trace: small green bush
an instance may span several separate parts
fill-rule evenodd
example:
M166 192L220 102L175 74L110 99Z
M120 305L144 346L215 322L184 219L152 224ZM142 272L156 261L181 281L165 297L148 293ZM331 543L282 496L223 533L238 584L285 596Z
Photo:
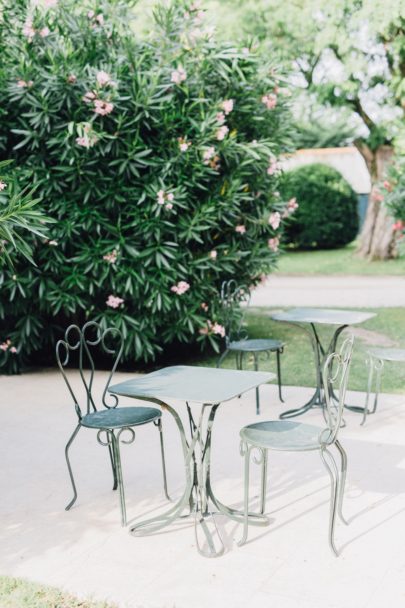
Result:
M234 277L243 284L255 285L275 267L285 214L290 210L279 196L280 169L277 160L290 147L290 118L288 95L279 72L254 49L215 42L195 2L178 0L156 8L154 29L142 40L131 31L128 3L110 0L81 3L72 0L42 3L27 10L27 0L4 0L0 32L0 146L30 175L47 215L55 219L48 239L32 238L36 268L21 260L13 270L0 272L0 343L15 345L17 352L7 359L0 350L0 366L50 360L56 339L69 323L82 323L89 318L120 328L125 340L124 360L151 359L168 344L201 342L215 346L218 340L219 288L223 281Z
M282 179L281 191L283 198L295 197L299 206L293 217L289 220L286 229L286 242L291 243L294 247L304 249L329 249L339 247L350 243L357 236L359 225L357 196L349 184L338 171L326 165L320 164L310 164L287 172Z

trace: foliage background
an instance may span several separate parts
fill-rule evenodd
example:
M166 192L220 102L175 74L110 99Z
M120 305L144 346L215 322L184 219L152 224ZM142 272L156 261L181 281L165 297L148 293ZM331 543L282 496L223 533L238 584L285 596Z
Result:
M286 231L286 240L296 247L303 249L329 249L342 246L353 241L357 234L359 224L357 196L349 184L338 171L331 167L316 163L293 169L284 175L281 190L284 197L296 196L299 201L299 208L289 222Z
M253 286L274 267L278 253L276 244L283 228L269 225L270 213L283 215L285 206L278 193L279 173L275 160L290 147L289 96L280 92L283 76L252 47L239 48L213 39L204 24L203 15L189 2L178 1L156 10L153 31L141 40L128 29L128 5L118 2L99 2L78 6L73 0L28 11L25 0L7 0L0 25L0 105L1 111L0 140L4 156L12 154L24 171L29 171L47 214L57 220L48 239L32 237L36 268L20 260L13 272L4 269L0 276L1 340L9 339L17 348L16 356L0 362L16 371L22 363L50 359L57 336L71 322L82 323L88 316L121 328L125 339L125 360L154 357L166 344L201 341L215 345L219 337L214 328L218 315L218 289L223 279L234 277ZM225 100L234 100L233 110L217 121ZM277 105L269 110L262 101L263 95L276 95ZM89 92L99 101L104 114L95 113L95 99L83 99ZM108 74L107 82L98 81L99 72ZM221 126L228 128L222 140L218 132Z

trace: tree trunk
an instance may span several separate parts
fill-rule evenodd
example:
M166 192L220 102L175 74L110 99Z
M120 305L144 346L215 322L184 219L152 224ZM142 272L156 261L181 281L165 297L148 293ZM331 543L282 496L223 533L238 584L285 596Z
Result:
M365 160L370 173L372 188L364 224L361 232L358 253L361 257L369 259L389 259L396 256L395 236L392 229L392 218L390 218L382 201L382 197L377 185L383 178L387 167L391 161L393 154L393 147L386 145L381 146L374 151L362 143L356 143L357 148L363 156Z

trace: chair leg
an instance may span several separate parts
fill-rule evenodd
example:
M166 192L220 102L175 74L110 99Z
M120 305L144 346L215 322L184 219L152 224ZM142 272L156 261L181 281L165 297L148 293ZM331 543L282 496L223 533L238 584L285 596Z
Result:
M260 415L260 403L259 388L258 386L255 390L256 396L256 415ZM258 353L254 352L256 353L253 353L254 357L254 367L255 371L259 371Z
M266 502L267 482L267 471L268 453L266 449L262 449L262 455L263 461L262 459L261 480L261 484L260 507L260 513L263 514L265 513Z
M374 362L372 357L370 356L368 360L369 370L366 398L363 413L363 417L361 422L361 426L365 424L367 417L368 412L369 414L369 402L372 388L374 371Z
M77 426L65 447L65 456L69 474L74 494L72 499L65 508L66 512L72 507L75 502L77 498L77 492L69 457L69 449L73 442L81 427L80 423Z
M113 476L113 491L117 490L118 485L117 478L116 470L114 461L113 452L111 445L109 443L108 447L110 458L112 468Z
M277 350L276 352L277 368L278 388L279 396L280 401L284 403L284 399L282 397L282 391L281 370L281 363L280 359L282 351L281 350Z
M338 470L332 454L325 448L320 450L321 458L330 476L331 488L330 514L329 525L329 544L334 554L337 556L339 555L334 542L334 533L336 516L337 506L338 482Z
M172 501L168 493L167 476L164 445L163 432L161 419L159 418L154 424L158 427L160 440L161 455L162 463L163 478L164 486L164 493L167 500Z
M348 525L348 521L344 518L342 508L343 510L343 504L345 487L347 470L347 456L345 451L341 445L339 441L335 440L335 444L340 454L341 458L341 470L339 483L338 496L338 514L342 522Z
M241 444L241 454L244 455L244 510L243 529L242 538L237 542L238 546L241 546L246 543L248 536L248 530L249 498L249 488L250 466L250 456L251 448L246 444Z
M122 471L119 442L119 435L115 437L114 431L109 431L111 440L112 446L118 485L118 488L120 497L121 519L121 525L126 527L127 523L126 508L125 499L125 495L122 472Z
M228 355L229 351L227 348L221 355L218 360L217 363L216 367L219 368L226 357Z

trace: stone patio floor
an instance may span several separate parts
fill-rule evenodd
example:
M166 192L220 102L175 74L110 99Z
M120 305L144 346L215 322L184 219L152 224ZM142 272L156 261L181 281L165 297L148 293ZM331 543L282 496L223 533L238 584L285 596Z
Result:
M0 476L0 572L57 586L82 596L108 600L122 607L141 608L263 608L398 608L405 604L405 396L382 395L379 412L360 428L360 415L346 413L347 426L341 430L341 439L349 458L348 481L344 509L350 524L347 528L338 521L336 539L342 555L335 559L328 546L329 480L317 453L294 454L271 453L269 463L268 511L272 522L268 528L250 528L250 542L240 549L236 545L242 526L218 516L218 526L226 544L226 554L218 559L205 559L196 552L192 519L187 519L152 537L133 538L119 523L118 496L111 491L112 481L107 450L96 443L95 432L83 429L72 449L72 463L76 473L79 497L75 507L69 513L63 510L71 495L64 457L64 446L75 425L75 415L60 375L53 369L17 377L0 377L2 408L0 432L1 471ZM242 496L242 462L239 452L238 432L243 425L256 420L253 393L220 406L213 433L213 486L222 502L240 507ZM157 430L151 425L138 430L135 444L122 447L129 520L154 514L167 504L163 497ZM178 497L185 481L178 432L169 414L163 414L171 494ZM286 404L279 403L274 385L262 387L262 419L276 418L282 410L302 404L311 393L310 389L285 387ZM301 417L302 421L322 424L322 414L316 410ZM363 404L364 394L349 392L351 403ZM253 480L253 494L257 494L258 469ZM117 374L117 382L128 378L131 374Z

